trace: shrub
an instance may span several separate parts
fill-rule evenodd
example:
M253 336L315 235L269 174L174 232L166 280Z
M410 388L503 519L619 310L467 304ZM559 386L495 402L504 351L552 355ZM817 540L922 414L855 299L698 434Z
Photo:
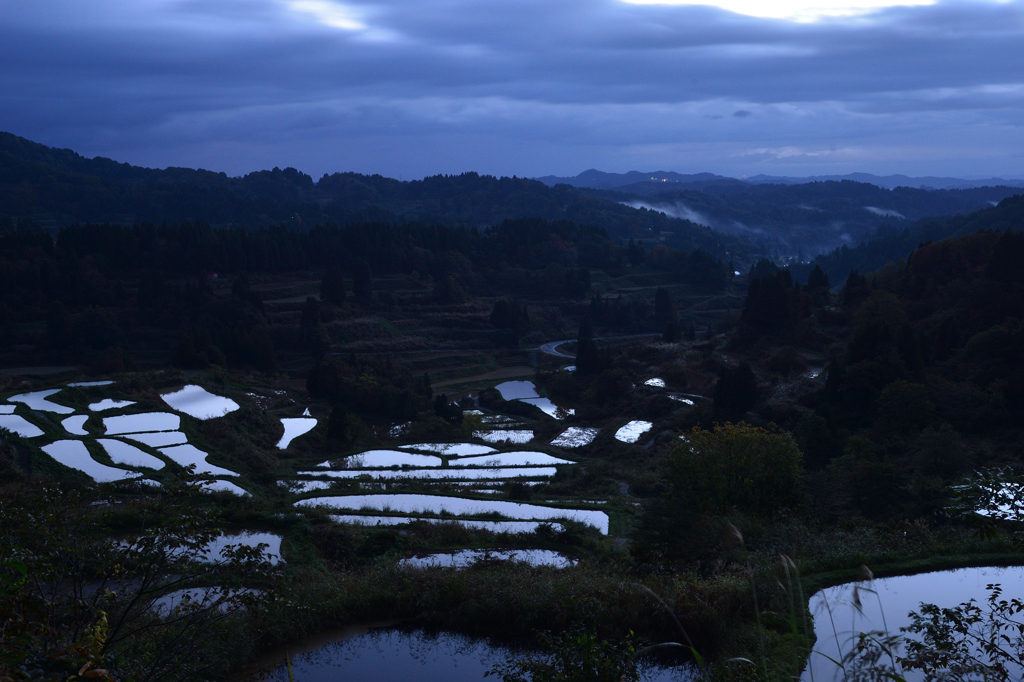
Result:
M747 513L770 514L795 502L800 486L802 454L789 434L773 432L743 423L734 425L726 423L710 431L697 428L688 434L687 439L674 445L668 456L668 479L675 492L683 497L701 513L722 513L735 509Z
M876 425L882 433L893 435L901 435L920 431L931 423L934 417L934 405L929 399L927 390L924 386L907 382L903 380L897 380L888 385L881 393L876 404Z

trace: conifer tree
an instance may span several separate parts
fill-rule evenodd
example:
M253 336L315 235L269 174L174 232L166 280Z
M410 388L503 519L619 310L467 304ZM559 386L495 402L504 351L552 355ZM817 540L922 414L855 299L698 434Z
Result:
M321 282L321 299L326 302L335 305L341 305L345 302L346 294L343 271L337 267L332 267L325 272Z
M589 316L584 316L580 323L577 341L576 367L579 374L597 373L600 369L600 355L593 337L593 326Z
M660 323L665 324L673 317L673 308L668 291L663 288L659 287L656 291L654 303L654 311L656 320Z
M367 304L372 301L372 275L370 266L367 261L363 260L357 264L353 274L353 293L355 297L360 303Z
M736 369L723 368L719 373L719 378L714 390L713 401L713 408L716 418L725 421L739 421L747 411L753 408L757 401L757 381L748 362L741 362Z

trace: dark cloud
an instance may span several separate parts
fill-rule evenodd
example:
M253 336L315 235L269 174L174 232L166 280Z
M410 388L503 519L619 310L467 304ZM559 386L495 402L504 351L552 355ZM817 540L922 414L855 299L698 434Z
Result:
M523 175L662 167L685 171L815 173L851 171L1024 175L1023 3L959 2L891 9L853 19L802 23L752 18L705 6L632 5L614 0L386 0L343 5L329 0L91 0L36 0L0 10L0 128L49 143L150 165L201 165L234 173L276 165L294 165L315 174L347 169L407 176L467 170ZM716 124L723 116L749 117L741 127Z

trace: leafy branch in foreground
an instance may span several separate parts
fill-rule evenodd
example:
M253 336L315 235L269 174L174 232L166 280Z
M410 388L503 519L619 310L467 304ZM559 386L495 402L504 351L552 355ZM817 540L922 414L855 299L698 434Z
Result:
M276 574L259 547L227 547L216 562L207 554L209 545L220 533L213 516L194 501L199 486L187 485L175 494L117 504L94 503L80 494L51 489L0 498L0 652L0 680L65 680L72 676L105 680L180 680L212 674L227 664L223 653L243 632L233 624L242 609L254 610L276 593Z
M964 516L973 516L978 515L996 521L1008 521L1015 522L1024 521L1024 477L1011 467L983 469L975 472L959 485L952 488L952 500L949 509L953 513Z
M927 680L950 681L1007 682L1018 679L1024 667L1024 622L1021 618L1024 606L1020 599L1004 599L1001 584L989 584L986 605L979 605L973 599L952 608L941 608L932 604L922 604L919 612L910 613L911 624L901 629L904 635L888 635L878 632L861 634L851 660L858 664L858 669L899 675L900 670L922 672ZM880 654L890 654L901 647L905 649L905 655L898 657L895 664L880 664Z
M987 584L988 596L983 606L972 599L950 609L922 602L919 611L909 613L910 625L900 628L900 635L885 630L857 633L851 648L837 664L843 668L843 680L904 680L907 673L921 673L926 680L940 682L1008 682L1019 679L1024 665L1024 602L1017 598L1006 599L1001 584ZM859 591L875 593L873 589L857 587L854 597L854 606L859 609Z

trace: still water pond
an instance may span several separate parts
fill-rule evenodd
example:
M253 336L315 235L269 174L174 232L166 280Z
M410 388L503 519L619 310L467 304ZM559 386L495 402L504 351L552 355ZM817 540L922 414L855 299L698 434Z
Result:
M894 635L910 623L909 612L919 610L922 602L950 608L972 599L984 606L988 596L987 584L1002 584L1004 598L1024 598L1024 567L983 567L961 569L879 579L869 582L844 584L822 590L811 597L809 606L814 618L814 626L817 642L801 680L821 682L842 679L842 670L828 658L838 661L849 650L856 633L887 630ZM862 613L857 611L853 604L853 590L856 585L874 590L877 594L861 592ZM910 673L905 676L908 681L923 680L923 675Z
M296 682L407 682L482 682L485 673L497 665L505 662L511 650L505 647L451 633L431 633L390 628L368 629L334 633L334 641L312 642L303 653L292 649L292 673ZM665 682L691 679L683 669L653 668L645 670L644 682ZM268 674L247 679L287 682L288 674L284 666L279 664Z

